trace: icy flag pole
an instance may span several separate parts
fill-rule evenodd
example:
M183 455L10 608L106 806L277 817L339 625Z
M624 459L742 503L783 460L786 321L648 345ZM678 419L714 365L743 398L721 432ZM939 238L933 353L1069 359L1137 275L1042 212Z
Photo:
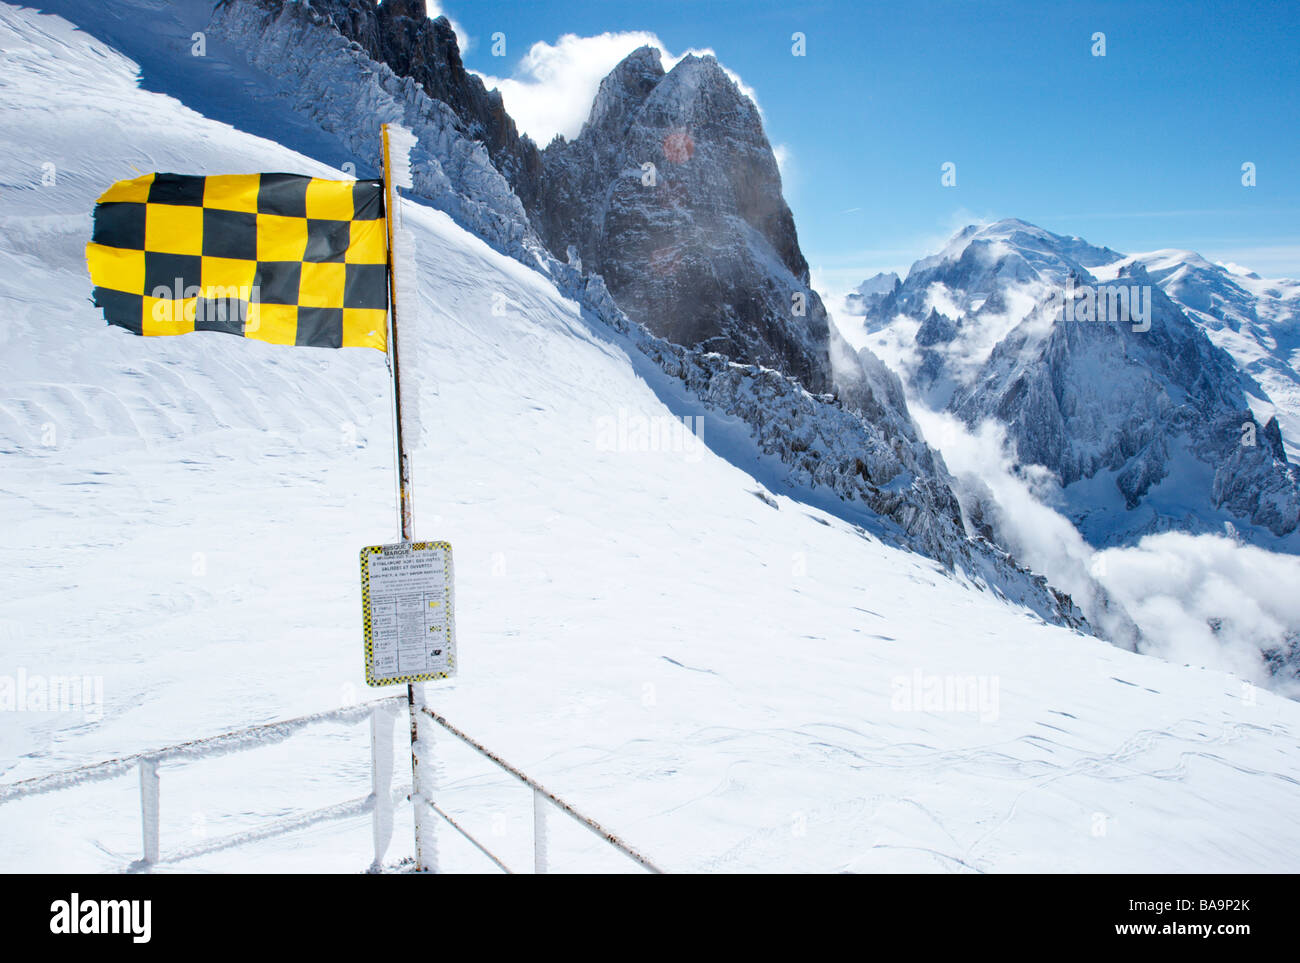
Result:
M411 309L418 303L411 235L399 227L400 209L399 187L411 188L413 184L410 153L417 140L408 129L396 124L384 124L383 129L383 158L389 249L390 303L388 349L394 396L394 415L399 514L402 540L409 543L414 540L410 463L406 449L407 432L419 430L414 400L419 392L413 387L404 391L401 380L398 321L409 322L414 315ZM421 743L418 714L424 705L423 685L419 683L408 683L408 707L410 724L415 860L417 872L437 872L436 842L427 828L425 806L433 800L430 782L434 761L428 746Z

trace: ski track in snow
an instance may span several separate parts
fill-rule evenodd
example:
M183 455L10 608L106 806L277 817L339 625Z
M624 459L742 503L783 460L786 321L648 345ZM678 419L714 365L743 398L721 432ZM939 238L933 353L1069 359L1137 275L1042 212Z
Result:
M456 546L462 675L427 692L438 711L672 871L1293 871L1297 868L1300 706L1219 674L1144 658L1051 626L789 497L754 498L754 479L711 453L601 451L596 420L619 412L671 417L613 337L537 274L486 247L440 213L408 204L404 223L417 237L422 318L408 334L418 345L423 433L414 451L416 530ZM323 164L201 116L162 95L137 89L131 63L57 18L0 4L0 508L6 538L0 545L0 673L102 675L103 719L64 713L0 712L0 771L4 782L372 697L363 682L356 550L396 538L387 373L377 352L281 348L215 334L144 340L107 327L91 305L82 252L94 198L111 181L148 170L331 172ZM252 752L161 768L163 854L366 794L370 785L366 727L324 726ZM6 805L0 824L1 869L117 870L139 855L138 785L131 776ZM452 740L437 737L438 802L520 869L530 864L529 794ZM370 863L368 816L359 815L179 863L186 870L358 871ZM905 711L895 699L916 674L996 679L996 719L962 711ZM555 868L635 869L579 828L555 818L551 830ZM483 858L444 828L439 859L445 869L489 870ZM409 812L400 808L389 862L410 853ZM39 186L45 161L58 165L57 186ZM493 293L506 292L510 310L493 315ZM398 725L396 781L405 771Z

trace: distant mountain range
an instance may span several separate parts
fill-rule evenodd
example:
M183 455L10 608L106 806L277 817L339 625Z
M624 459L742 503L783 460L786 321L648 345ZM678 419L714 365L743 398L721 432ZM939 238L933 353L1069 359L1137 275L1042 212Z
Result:
M1057 488L1055 500L1094 546L1128 544L1145 534L1162 531L1231 532L1264 548L1300 551L1300 469L1288 459L1300 424L1300 376L1293 365L1300 342L1300 284L1235 273L1189 252L1165 251L1129 256L1014 219L962 229L940 253L917 261L903 280L891 274L872 277L846 299L847 310L861 316L871 347L898 370L911 390L931 408L950 411L971 427L991 419L1005 426L1016 459L1023 465L1046 467Z

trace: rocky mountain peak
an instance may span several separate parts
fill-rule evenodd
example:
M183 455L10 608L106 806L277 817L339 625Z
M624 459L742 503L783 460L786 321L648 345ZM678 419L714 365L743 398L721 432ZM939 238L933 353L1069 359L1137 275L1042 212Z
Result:
M389 18L404 18L419 22L428 19L426 0L385 0L379 7L379 16ZM439 16L438 20L451 27L446 17Z
M932 308L930 313L917 331L915 338L917 344L923 347L930 347L936 344L950 342L957 336L957 328L953 320L944 315L940 314L936 308Z
M586 126L603 130L611 134L624 132L628 122L665 75L660 51L653 46L645 45L635 50L625 58L602 80L593 104Z
M544 176L531 217L552 253L575 248L585 267L602 275L621 309L655 333L675 343L717 351L737 361L773 367L792 375L813 392L829 391L833 383L829 354L830 326L820 299L809 287L808 265L800 250L792 216L783 199L780 174L757 109L711 55L687 55L665 74L659 50L644 46L626 56L602 82L586 125L573 141L556 140L543 151Z
M659 93L660 97L668 101L677 100L673 108L716 106L718 98L725 98L727 106L752 116L753 121L760 122L756 104L742 92L712 54L700 54L688 53L677 62L667 76L670 80Z

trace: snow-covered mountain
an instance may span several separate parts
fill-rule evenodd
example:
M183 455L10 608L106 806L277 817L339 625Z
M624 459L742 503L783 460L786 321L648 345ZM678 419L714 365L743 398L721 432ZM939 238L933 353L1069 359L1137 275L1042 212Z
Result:
M893 292L901 283L901 279L895 272L880 272L860 284L846 296L846 306L850 313L864 315L874 312L874 302Z
M461 676L429 690L438 711L674 871L1294 871L1300 833L1293 816L1300 704L1251 687L1250 665L1237 675L1143 657L1045 620L1033 581L939 565L897 544L914 540L895 517L871 512L863 485L916 511L907 473L886 478L885 452L906 442L774 372L669 344L622 315L598 278L544 256L504 177L450 109L323 30L301 3L256 10L248 3L65 2L85 32L56 17L0 3L0 512L7 537L0 549L0 676L102 678L99 713L0 712L0 778L7 781L363 699L356 549L395 537L388 379L376 352L283 348L211 333L145 340L107 326L91 304L83 254L94 200L108 182L152 169L215 173L279 170L341 177L344 162L373 171L373 124L404 118L420 133L416 202L401 214L417 248L418 290L403 344L421 390L422 430L412 438L417 532L455 545ZM163 768L162 852L370 792L366 733L331 729L247 754ZM139 849L139 787L131 777L6 804L0 822L0 869L117 870ZM532 809L512 779L487 777L477 757L437 739L437 802L515 867L530 860ZM369 821L364 814L182 863L189 870L355 871L368 863ZM555 868L612 869L577 828L550 837ZM491 869L477 852L448 832L438 854L446 870ZM883 399L902 389L883 369L861 373ZM704 437L665 429L702 416ZM208 37L204 58L189 53L198 30ZM390 856L409 851L409 836L398 832Z
M1130 260L1143 264L1149 275L1190 317L1204 328L1211 341L1232 356L1242 370L1256 381L1265 395L1253 394L1249 399L1261 422L1276 414L1290 461L1300 460L1300 280L1266 279L1243 268L1214 264L1192 251L1163 250L1131 256Z
M849 305L864 312L869 345L899 366L912 387L929 406L950 411L971 427L990 419L1004 425L1019 462L1047 470L1048 500L1061 506L1093 545L1125 544L1157 530L1222 531L1226 523L1247 539L1268 548L1294 551L1300 548L1300 470L1288 461L1273 403L1236 357L1213 342L1205 320L1165 290L1232 319L1218 321L1220 328L1242 327L1245 318L1224 309L1228 301L1155 257L1158 275L1148 274L1148 258L1132 258L1013 219L964 229L939 254L918 261L895 289ZM1251 328L1255 343L1287 344L1285 332L1269 335L1265 322ZM1220 288L1240 295L1231 304L1244 313L1245 290L1213 276Z

